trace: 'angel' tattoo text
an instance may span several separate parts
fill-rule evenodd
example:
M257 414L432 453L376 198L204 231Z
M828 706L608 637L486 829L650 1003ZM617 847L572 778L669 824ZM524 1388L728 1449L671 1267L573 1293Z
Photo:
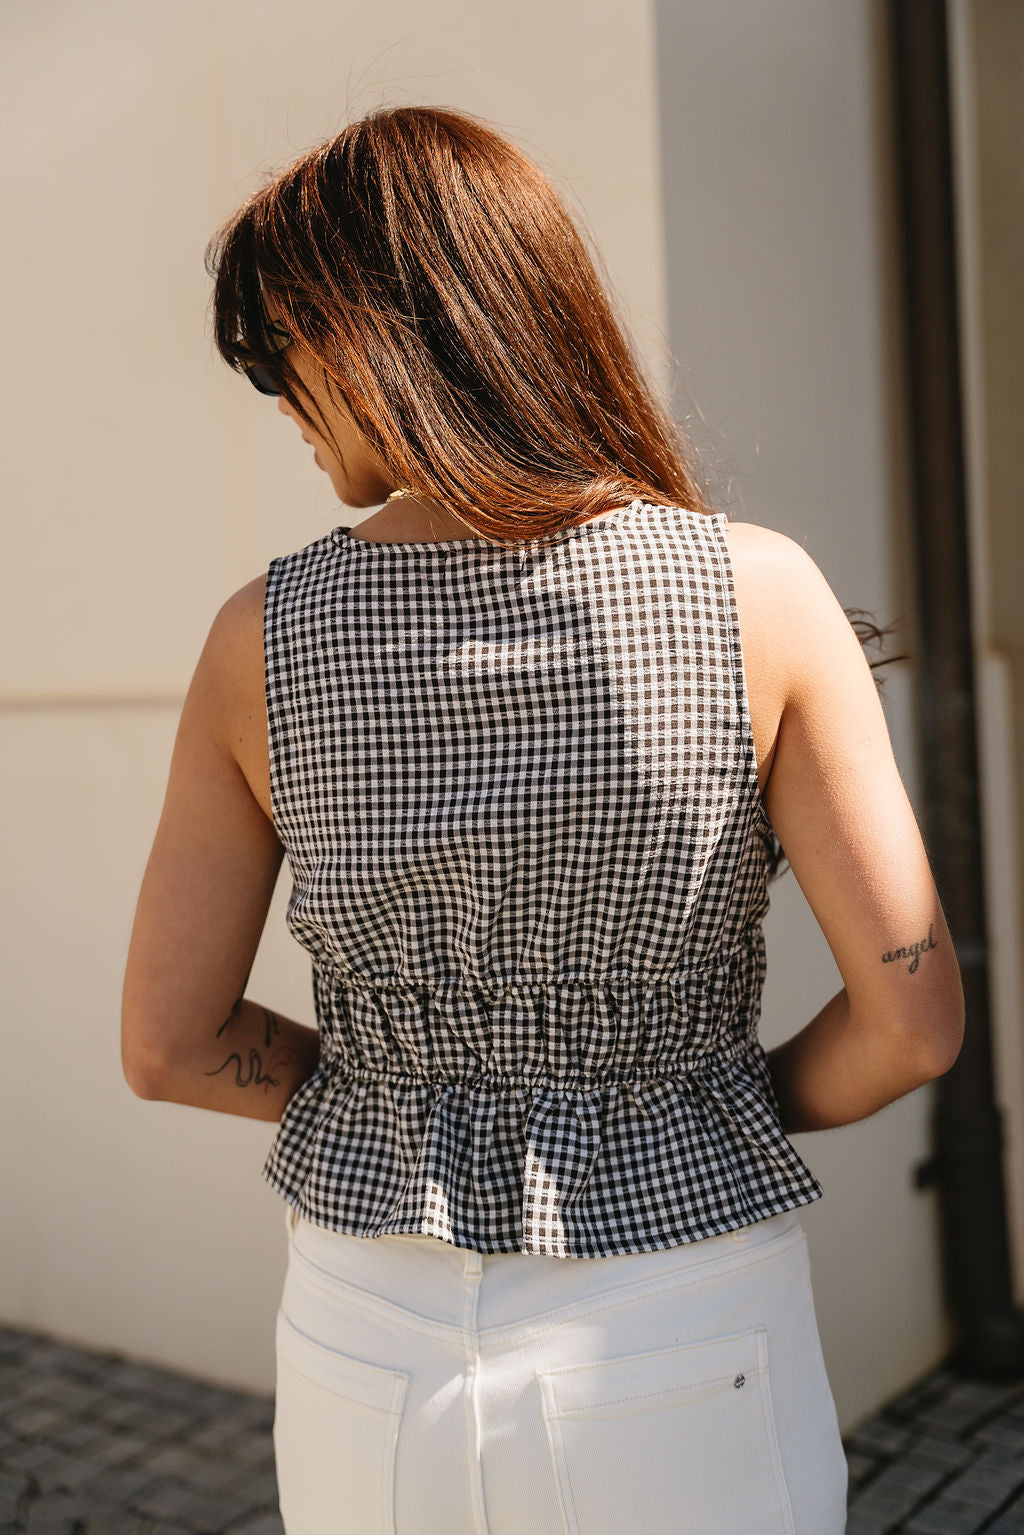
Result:
M881 956L883 963L894 963L901 960L909 960L908 972L912 974L917 970L922 953L938 946L933 936L933 925L929 924L928 937L910 945L901 947L888 951Z

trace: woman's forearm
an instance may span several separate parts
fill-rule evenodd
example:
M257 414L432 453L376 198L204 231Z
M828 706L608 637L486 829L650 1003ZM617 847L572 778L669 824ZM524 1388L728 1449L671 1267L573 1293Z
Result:
M279 1121L290 1099L316 1069L319 1057L318 1031L282 1017L256 1002L239 999L226 1020L190 1053L165 1061L148 1073L134 1089L141 1096L269 1121Z
M837 1127L863 1119L942 1073L926 1060L919 1036L903 1026L881 1027L875 1019L869 1028L852 1010L846 988L831 998L805 1029L766 1054L780 1109L782 1128L789 1134Z

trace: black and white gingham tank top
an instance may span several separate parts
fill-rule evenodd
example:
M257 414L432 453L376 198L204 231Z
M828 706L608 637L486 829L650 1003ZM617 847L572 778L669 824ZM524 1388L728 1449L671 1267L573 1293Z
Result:
M728 1231L817 1199L823 1190L784 1135L757 1026L765 968L762 918L767 909L765 832L723 511L711 516L640 502L555 537L503 548L478 540L386 544L351 538L342 528L269 567L265 644L273 816L294 880L287 924L311 956L321 1051L318 1069L290 1101L263 1171L268 1182L315 1225L359 1235L423 1232L472 1250L582 1257L656 1250Z

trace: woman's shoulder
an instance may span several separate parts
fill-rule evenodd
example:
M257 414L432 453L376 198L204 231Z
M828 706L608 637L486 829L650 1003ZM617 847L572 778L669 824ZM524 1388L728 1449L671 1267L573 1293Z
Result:
M724 525L745 651L749 643L773 657L776 670L783 669L792 676L800 672L808 656L815 653L820 663L824 651L837 644L846 649L851 631L843 609L823 573L804 546L782 532L753 523L725 521Z
M222 605L214 621L215 625L219 625L227 632L250 626L255 621L262 622L268 579L268 574L264 572L231 594Z
M238 589L221 605L212 623L196 674L210 703L209 715L211 732L217 734L222 748L238 762L251 786L265 780L266 742L263 619L267 580L265 572Z
M238 766L264 813L270 818L267 730L265 700L262 606L267 577L263 574L235 591L219 608L209 628L187 692L180 720L176 753L184 760L209 766L230 758Z
M759 575L764 579L771 576L782 577L787 575L796 580L807 579L811 571L819 570L803 546L787 535L775 529L754 523L726 519L722 522L734 566L741 564L744 572Z
M781 532L757 524L726 521L725 526L752 724L763 792L772 773L783 719L797 709L815 718L823 731L834 728L834 714L864 705L866 660L847 616L819 567L801 544Z
M214 617L203 654L211 668L224 677L246 673L257 667L262 671L264 610L268 576L264 573L239 588L224 601Z

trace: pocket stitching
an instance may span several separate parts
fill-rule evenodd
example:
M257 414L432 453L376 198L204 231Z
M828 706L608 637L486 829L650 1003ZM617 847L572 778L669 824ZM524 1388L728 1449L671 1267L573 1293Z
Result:
M708 1339L642 1354L623 1356L538 1373L546 1435L556 1483L566 1498L572 1522L565 1525L570 1534L583 1535L575 1482L567 1457L565 1441L559 1427L562 1423L586 1421L590 1409L602 1410L633 1401L651 1401L660 1396L669 1397L710 1385L722 1384L731 1379L731 1372L702 1377L686 1386L677 1386L661 1391L596 1401L583 1408L559 1409L554 1384L560 1375L575 1376L626 1361L676 1356L714 1343L750 1338L754 1341L757 1359L753 1372L759 1386L760 1412L778 1509L785 1535L796 1535L791 1501L786 1483L774 1414L768 1355L768 1333L765 1327L756 1327L718 1339Z
M281 1308L277 1314L285 1341L280 1346L289 1363L305 1378L343 1400L385 1417L401 1412L410 1379L407 1373L385 1366L373 1365L331 1348L310 1337L298 1328ZM391 1399L386 1407L349 1393L319 1378L302 1362L301 1353L304 1347L320 1352L329 1359L340 1361L342 1365L352 1368L355 1375L364 1372L368 1379L376 1379L382 1383L387 1377L391 1388ZM297 1339L299 1348L289 1347Z
M395 1474L398 1440L410 1378L408 1373L358 1360L311 1338L298 1329L281 1307L277 1313L280 1332L278 1347L283 1358L298 1375L337 1399L367 1413L381 1425L386 1437L385 1453L382 1458L380 1491L384 1528L394 1532ZM390 1396L386 1406L352 1395L311 1372L300 1356L305 1347L321 1354L383 1383L389 1377Z
M602 1398L585 1408L570 1408L562 1410L555 1407L552 1415L561 1419L582 1417L592 1410L619 1406L629 1402L655 1400L660 1397L674 1397L686 1392L699 1390L709 1386L723 1384L736 1378L733 1371L720 1375L702 1377L690 1383L666 1388L662 1390L640 1393L614 1398ZM759 1366L753 1373L759 1378L765 1375L765 1371ZM654 1355L638 1357L657 1357ZM581 1370L590 1367L584 1366Z
M547 1375L541 1373L540 1378L546 1437L554 1475L555 1487L567 1496L573 1522L577 1533L580 1528L580 1518L576 1500L575 1485L565 1458L563 1438L554 1428L559 1418L554 1400L552 1382ZM566 1530L572 1535L568 1520L566 1520Z
M758 1372L767 1368L766 1348L761 1348L767 1332L763 1326L754 1326L737 1333L733 1333L633 1354L608 1357L586 1363L558 1367L538 1373L544 1378L552 1380L552 1401L554 1401L554 1384L560 1376L575 1378L592 1371L606 1371L618 1365L667 1357L675 1358L685 1354L708 1349L713 1345L729 1343L738 1347L741 1342L753 1341L757 1362L746 1367ZM729 1373L719 1376L702 1376L691 1383L696 1386L729 1379ZM670 1390L683 1389L677 1386Z
M759 1373L764 1375L761 1403L766 1435L773 1466L777 1498L787 1535L796 1535L793 1511L778 1439L768 1357L768 1335L764 1331L758 1338Z
M687 1344L680 1344L660 1349L641 1352L629 1355L614 1356L577 1365L561 1366L542 1373L546 1376L555 1377L564 1374L578 1375L588 1371L606 1369L611 1365L640 1360L650 1360L667 1356L675 1356L707 1348L711 1345L726 1342L737 1342L742 1339L755 1338L765 1332L764 1327L750 1327L741 1332L705 1339L699 1339ZM761 1368L760 1354L757 1368Z

